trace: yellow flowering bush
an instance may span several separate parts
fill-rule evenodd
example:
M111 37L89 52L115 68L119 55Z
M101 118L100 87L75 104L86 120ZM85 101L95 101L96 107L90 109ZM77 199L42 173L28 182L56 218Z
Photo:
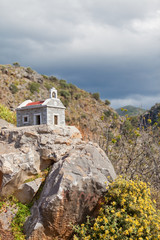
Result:
M128 180L119 176L114 182L109 185L108 191L105 197L105 200L100 210L97 218L93 219L88 218L86 223L79 226L75 226L74 229L75 231L74 240L97 240L101 239L112 240L121 240L119 239L128 240L156 240L160 239L160 214L158 210L156 210L155 206L151 198L150 192L150 188L145 183L140 180Z
M0 104L0 118L6 120L6 121L16 125L16 116L15 112L10 111L9 108L5 107L4 105Z

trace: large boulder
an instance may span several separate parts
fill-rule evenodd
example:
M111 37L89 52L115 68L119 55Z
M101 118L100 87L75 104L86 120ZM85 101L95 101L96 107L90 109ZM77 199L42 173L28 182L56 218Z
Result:
M60 127L52 126L43 125L39 126L24 127L11 129L2 129L0 135L0 197L6 197L12 195L20 196L19 191L22 187L23 183L28 179L33 178L42 171L49 166L58 161L72 148L72 144L75 143L81 139L81 135L79 131L74 127ZM32 200L30 197L30 202Z
M12 124L8 122L3 119L0 118L0 129L14 128L15 126Z
M32 214L25 225L25 230L28 237L33 240L40 239L63 239L70 239L72 235L72 230L71 223L74 224L83 222L87 215L96 215L98 209L99 209L101 201L106 190L106 184L115 178L115 173L112 165L104 153L96 144L81 142L74 146L72 150L65 155L60 161L54 164L47 179L39 200L34 205L32 209Z
M30 202L38 189L40 185L40 181L36 184L34 180L31 182L25 183L28 178L32 178L49 166L50 170L39 198L34 204L31 210L32 214L25 223L25 231L28 239L33 240L47 240L60 239L66 240L71 239L72 233L72 229L71 224L81 223L85 220L87 215L96 215L106 190L106 185L116 177L112 164L104 153L97 144L82 141L80 132L74 127L67 126L63 127L42 125L44 126L37 126L18 128L11 130L3 130L1 133L1 141L8 149L7 153L3 152L0 156L1 186L1 196L6 196L11 193L16 196L23 202Z

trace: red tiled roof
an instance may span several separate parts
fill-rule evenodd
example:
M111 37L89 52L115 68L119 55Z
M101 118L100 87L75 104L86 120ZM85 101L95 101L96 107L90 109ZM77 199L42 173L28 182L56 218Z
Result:
M39 105L43 103L45 101L39 101L35 102L32 102L27 104L26 106L37 105Z

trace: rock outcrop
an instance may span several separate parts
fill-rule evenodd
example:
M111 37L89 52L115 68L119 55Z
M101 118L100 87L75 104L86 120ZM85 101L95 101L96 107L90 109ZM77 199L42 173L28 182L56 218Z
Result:
M58 91L58 96L66 108L66 123L69 125L73 125L77 127L80 131L84 140L92 141L98 143L99 146L105 150L106 150L107 146L106 141L106 137L108 133L108 129L109 127L114 135L119 135L119 131L121 120L114 110L103 101L95 99L93 94L87 92L70 83L68 83L64 80L60 80L53 76L47 76L41 75L37 73L29 67L16 66L6 65L0 65L0 103L8 107L14 111L17 106L27 99L34 101L47 99L49 96L49 88L55 87ZM70 82L70 79L67 80Z
M141 115L141 123L142 123L144 127L146 127L150 125L154 125L155 123L159 123L160 119L160 103L156 103L155 105L151 107L152 108L145 113L146 114Z
M0 118L0 129L6 129L10 128L8 129L15 128L15 127L13 124L9 123L6 121Z
M79 141L81 137L80 132L74 127L58 127L42 125L37 127L33 126L29 127L15 128L11 130L7 129L1 130L0 141L1 148L0 151L0 185L1 189L0 196L5 197L10 196L8 195L16 194L17 190L22 189L22 185L26 180L31 179L53 163L60 160L63 157L72 149L72 145Z
M43 189L38 200L35 201L31 210L32 214L25 223L25 229L28 239L36 240L37 239L61 239L66 240L71 238L72 234L72 229L71 224L80 223L85 220L86 216L96 214L102 200L104 192L106 191L106 184L116 177L112 164L104 153L97 144L82 141L80 132L74 127L62 127L41 125L37 126L17 128L10 130L5 129L1 131L0 139L4 146L8 149L7 153L1 152L0 159L1 185L1 191L0 195L3 197L12 194L16 196L23 202L30 202L38 189L40 185L40 178L33 180L33 177L40 173L49 166L52 166L44 184ZM30 177L32 182L25 183Z

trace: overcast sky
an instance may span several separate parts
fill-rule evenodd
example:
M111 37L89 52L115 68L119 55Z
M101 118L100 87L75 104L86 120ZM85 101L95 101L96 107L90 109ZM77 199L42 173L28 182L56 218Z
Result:
M130 104L133 105L148 108L160 101L160 0L13 0L0 0L0 64L11 64L18 61L22 66L28 66L42 74L53 75L65 79L81 88L91 92L99 92L102 99L109 99L114 107L118 107Z

